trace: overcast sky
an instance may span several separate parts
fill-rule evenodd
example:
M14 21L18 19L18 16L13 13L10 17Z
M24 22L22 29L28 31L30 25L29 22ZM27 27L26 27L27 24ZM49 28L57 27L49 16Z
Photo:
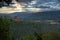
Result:
M31 2L33 0L17 0L20 2Z
M16 11L21 12L25 12L25 11L28 12L37 12L44 11L53 10L57 9L55 10L60 10L60 4L59 6L60 2L59 4L57 0L18 0L17 4L14 6L17 8L13 8L15 9L10 11L11 13L11 11L14 12ZM0 12L4 12L2 11L0 11ZM1 9L2 10L5 8ZM7 12L8 12L8 11L4 11ZM21 4L22 1L22 5ZM23 7L21 6L23 5ZM41 7L42 5L42 9ZM19 3L18 4L18 2L19 2ZM18 6L17 7L17 5L18 5ZM45 7L47 8L44 8ZM10 10L10 9L9 8L9 10ZM24 11L23 11L23 10L24 10Z
M44 2L55 1L60 1L60 0L38 0L42 2L43 1ZM30 2L34 0L19 0L17 1L24 2Z

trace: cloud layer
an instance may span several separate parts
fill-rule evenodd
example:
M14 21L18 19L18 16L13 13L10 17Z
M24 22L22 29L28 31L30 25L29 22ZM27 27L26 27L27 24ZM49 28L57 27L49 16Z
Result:
M9 13L16 12L38 12L47 11L60 10L60 3L56 0L30 0L32 1L28 0L29 1L26 0L19 0L20 2L19 3L15 1L15 4L12 6L16 7L14 8L9 9L10 11L6 11L6 13L8 13L11 12ZM5 8L5 10L9 10L7 9L9 8ZM2 12L4 9L1 11ZM27 1L27 3L25 2ZM1 9L0 8L0 10L1 10ZM12 9L13 10L11 10L11 9Z

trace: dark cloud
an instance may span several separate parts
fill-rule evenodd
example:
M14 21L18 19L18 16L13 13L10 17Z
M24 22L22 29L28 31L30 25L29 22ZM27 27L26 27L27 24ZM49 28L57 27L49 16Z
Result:
M60 0L57 1L60 2Z
M33 0L17 0L15 1L22 2L26 2L24 3L28 2L31 2Z

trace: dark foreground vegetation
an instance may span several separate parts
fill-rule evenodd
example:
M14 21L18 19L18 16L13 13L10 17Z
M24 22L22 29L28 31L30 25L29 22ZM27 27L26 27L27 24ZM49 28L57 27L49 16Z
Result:
M24 27L22 26L26 27L30 26L29 27L33 26L32 27L38 26L36 27L40 26L38 27L43 26L47 25L45 24L47 23L34 22L29 22L23 21L17 22L12 20L5 17L0 17L0 40L60 40L60 33L60 29L58 29L59 31L55 31L43 32L38 32L34 31L31 35L31 33L27 33L23 36L22 36L18 39L17 39L13 36L12 35L10 29L11 25L13 27L13 23L15 26L14 27L16 26L19 27L17 26L22 27ZM24 29L20 30L22 31ZM59 20L59 22L60 22L60 21ZM60 24L59 23L59 25L60 25ZM21 29L21 28L20 28L20 29Z
M0 40L14 40L14 38L11 34L10 30L11 20L9 19L5 16L4 17L0 17Z

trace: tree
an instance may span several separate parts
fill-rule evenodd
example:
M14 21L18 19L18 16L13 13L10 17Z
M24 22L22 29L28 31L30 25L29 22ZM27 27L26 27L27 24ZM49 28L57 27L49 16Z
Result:
M10 34L9 30L10 24L10 20L6 18L0 17L0 40L10 40Z

